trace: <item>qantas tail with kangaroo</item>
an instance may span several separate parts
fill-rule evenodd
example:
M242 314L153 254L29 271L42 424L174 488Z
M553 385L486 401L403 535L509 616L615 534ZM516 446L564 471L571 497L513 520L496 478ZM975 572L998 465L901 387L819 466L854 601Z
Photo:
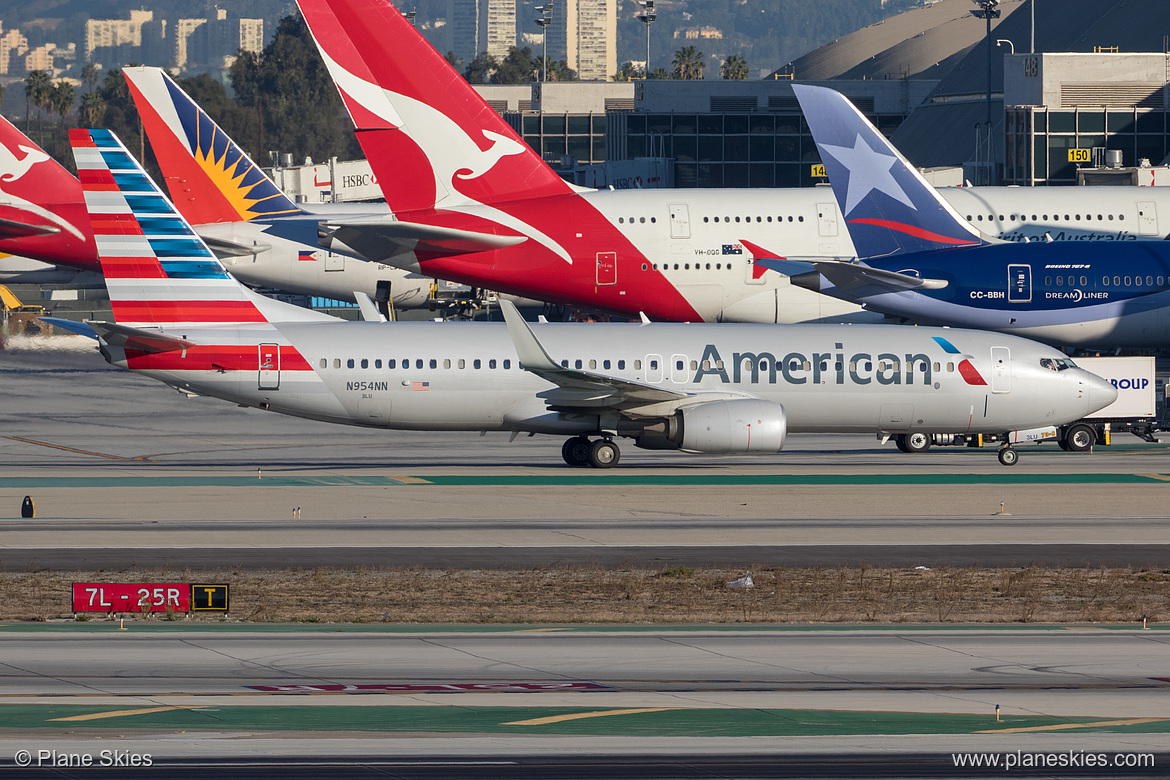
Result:
M28 257L50 263L67 265L88 270L98 270L96 251L89 229L80 185L77 179L8 121L0 116L0 252Z

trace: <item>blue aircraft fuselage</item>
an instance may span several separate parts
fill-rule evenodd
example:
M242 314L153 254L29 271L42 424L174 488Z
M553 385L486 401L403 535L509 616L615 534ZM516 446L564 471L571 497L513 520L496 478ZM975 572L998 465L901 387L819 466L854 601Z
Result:
M1032 243L953 248L865 260L867 266L923 278L945 280L948 284L940 289L893 290L874 284L838 287L826 279L820 280L820 291L865 305L869 309L918 322L1014 332L1062 345L1092 347L1170 347L1170 244L1163 242L1136 242L1127 244L1100 245L1060 243Z

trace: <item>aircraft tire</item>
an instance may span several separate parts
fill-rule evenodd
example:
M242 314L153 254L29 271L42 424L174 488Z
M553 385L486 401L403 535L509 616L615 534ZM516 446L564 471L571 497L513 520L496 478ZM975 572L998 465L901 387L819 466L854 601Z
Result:
M1019 453L1011 447L1004 447L999 450L998 455L999 462L1005 466L1013 466L1019 461Z
M903 436L905 444L905 451L909 453L921 453L929 450L933 442L931 434L920 432L914 432Z
M899 451L906 453L910 452L906 445L906 436L903 434L894 435L894 442Z
M588 439L583 436L569 438L562 446L562 457L566 464L572 467L583 467L590 464L590 459L591 445Z
M1095 443L1096 437L1094 431L1090 426L1083 424L1076 424L1066 430L1064 440L1066 451L1080 453L1089 451Z
M605 469L615 467L620 459L620 450L610 439L600 439L592 443L589 453L589 463L592 467Z

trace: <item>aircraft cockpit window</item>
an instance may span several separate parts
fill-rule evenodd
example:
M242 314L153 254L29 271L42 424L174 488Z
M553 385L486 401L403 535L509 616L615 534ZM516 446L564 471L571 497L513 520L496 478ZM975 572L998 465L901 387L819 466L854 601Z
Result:
M1056 363L1053 359L1049 358L1041 358L1040 363L1041 367L1053 371L1057 371Z

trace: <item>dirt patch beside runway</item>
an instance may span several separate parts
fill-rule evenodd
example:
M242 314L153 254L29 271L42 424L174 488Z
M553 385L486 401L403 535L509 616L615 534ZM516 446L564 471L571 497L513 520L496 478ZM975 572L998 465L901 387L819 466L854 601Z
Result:
M131 572L0 573L0 620L40 621L71 616L71 582L213 582L231 585L231 610L226 620L247 622L438 623L1010 623L1135 622L1147 615L1151 621L1170 616L1170 570L1127 568L906 569L896 568L791 568L751 567L751 589L732 589L725 584L744 576L745 570L672 568L653 569L564 566L526 570L332 569L261 571L224 570L192 572L169 569L136 569ZM221 620L218 614L199 614L198 620ZM151 619L168 620L163 613Z

